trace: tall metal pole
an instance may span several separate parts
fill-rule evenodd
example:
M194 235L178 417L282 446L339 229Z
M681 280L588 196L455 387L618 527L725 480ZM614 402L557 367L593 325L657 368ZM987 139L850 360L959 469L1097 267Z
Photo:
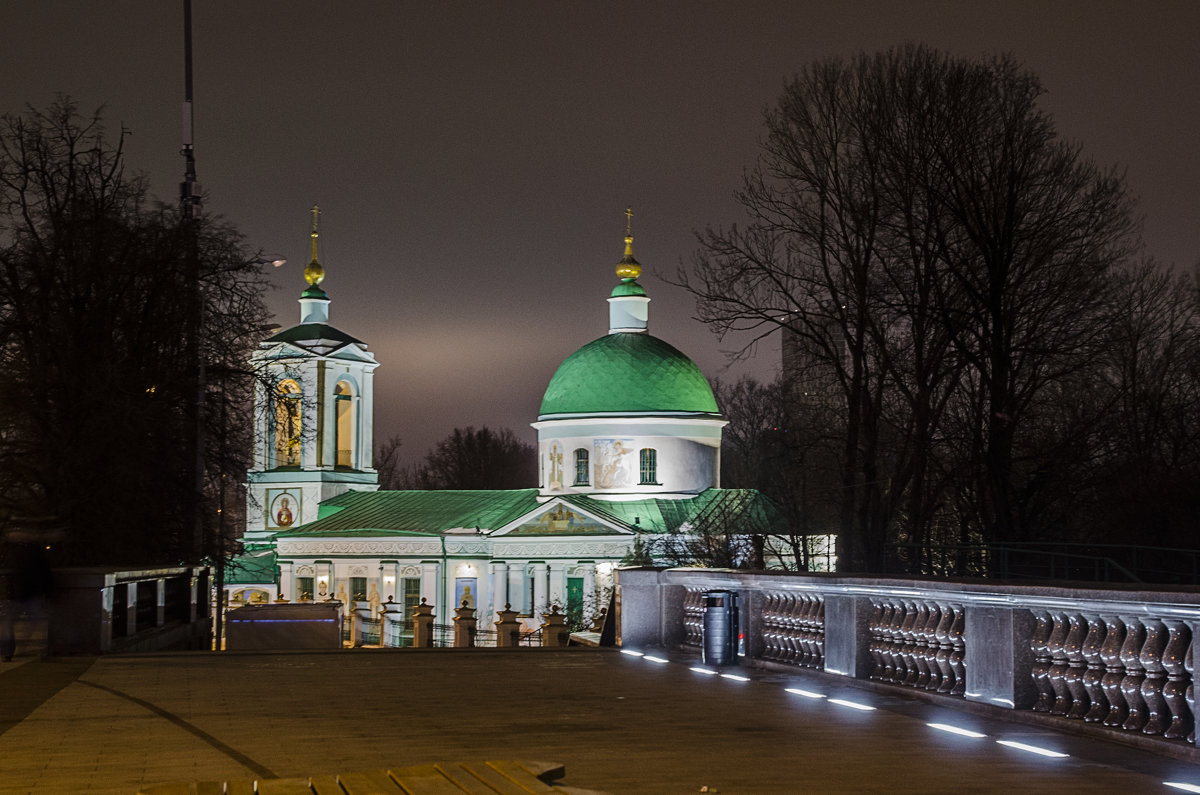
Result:
M187 461L189 492L187 519L191 532L190 557L198 565L206 555L202 509L203 503L205 443L203 423L206 385L200 336L203 324L203 299L200 291L197 217L200 201L197 188L193 140L193 91L191 13L191 0L183 0L184 25L185 95L182 112L182 139L181 154L185 159L184 181L180 183L180 204L185 263L184 276L188 314L185 331L186 360L194 379L194 389L189 399L185 399L187 426L192 448ZM218 583L218 595L223 585Z

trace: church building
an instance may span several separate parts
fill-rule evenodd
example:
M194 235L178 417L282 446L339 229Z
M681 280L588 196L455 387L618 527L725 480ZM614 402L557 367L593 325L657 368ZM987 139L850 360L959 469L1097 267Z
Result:
M464 600L488 623L508 604L535 625L554 604L578 621L588 621L608 601L614 570L639 537L686 534L707 516L735 522L739 512L759 509L756 491L719 489L721 431L725 424L705 376L685 354L649 333L649 297L640 283L631 230L626 230L624 256L616 266L617 283L608 299L609 332L572 353L550 378L536 421L540 482L518 490L380 491L371 459L374 356L361 341L329 325L329 297L320 286L325 271L317 260L315 223L312 261L306 269L299 324L265 340L251 359L266 386L256 393L256 447L248 481L248 517L244 552L225 588L230 604L287 599L403 604L407 615L423 599L434 608L438 623L447 623Z

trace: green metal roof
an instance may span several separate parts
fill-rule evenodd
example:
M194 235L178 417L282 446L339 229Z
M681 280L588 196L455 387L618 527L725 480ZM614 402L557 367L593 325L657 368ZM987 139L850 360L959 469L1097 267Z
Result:
M226 568L225 579L226 584L249 584L272 583L276 581L276 555L274 551L257 551L244 554L229 561Z
M627 501L611 501L576 495L567 495L562 499L597 516L641 532L654 533L675 532L686 522L696 529L708 524L735 521L746 526L748 532L761 532L750 527L762 527L764 521L773 521L773 509L768 500L758 491L750 489L724 489L710 488L692 498L680 499L647 499Z
M372 537L387 536L435 536L453 528L478 528L485 533L509 525L541 507L536 489L515 490L476 490L347 492L322 503L322 509L339 508L310 523L276 534L277 537L346 536ZM711 523L727 524L732 521L752 532L764 532L762 521L771 521L771 505L758 491L741 489L709 489L691 498L608 501L580 495L562 495L558 499L614 526L635 532L656 533L674 532L686 522L695 530ZM536 517L529 528L514 529L513 535L593 534L601 531L589 526L577 532L556 532L549 527L536 527Z
M347 492L321 504L323 513L326 506L342 508L312 522L275 535L282 537L321 535L346 535L352 532L365 535L435 535L454 528L479 528L484 531L500 527L533 510L538 506L536 489L517 490L467 490Z
M266 342L296 342L308 340L327 340L339 342L363 344L361 341L327 324L317 323L307 323L291 327L276 334L266 340Z
M583 346L564 361L551 379L543 398L539 419L547 415L611 413L678 412L717 414L719 410L708 382L695 363L671 345L646 333L618 332L609 334Z
M638 296L645 296L646 292L642 286L634 279L624 279L611 291L611 297Z

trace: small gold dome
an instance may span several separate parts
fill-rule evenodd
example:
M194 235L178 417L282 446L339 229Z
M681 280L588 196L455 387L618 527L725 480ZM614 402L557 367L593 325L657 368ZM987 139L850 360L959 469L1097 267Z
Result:
M304 272L304 276L309 285L315 286L321 283L325 276L325 270L318 260L314 258L306 267Z
M623 279L637 279L641 273L641 267L633 255L632 221L633 213L631 206L625 212L627 219L624 256L616 267L616 274Z
M630 235L625 236L625 251L624 256L620 262L616 265L616 275L623 279L636 279L640 276L642 269L640 265L633 255L632 246L633 237Z

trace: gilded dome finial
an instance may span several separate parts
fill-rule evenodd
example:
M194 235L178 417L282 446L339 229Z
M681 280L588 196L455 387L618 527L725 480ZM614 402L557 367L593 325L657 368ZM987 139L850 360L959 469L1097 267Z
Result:
M312 214L312 230L311 234L312 244L312 259L305 269L304 274L306 280L311 286L316 286L324 279L325 273L323 266L319 263L317 251L318 225L319 208L315 203L311 210Z
M616 274L621 278L627 280L635 280L641 275L641 267L633 255L633 247L632 222L633 212L631 207L627 207L625 213L627 217L627 223L625 239L625 249L624 256L616 267Z

